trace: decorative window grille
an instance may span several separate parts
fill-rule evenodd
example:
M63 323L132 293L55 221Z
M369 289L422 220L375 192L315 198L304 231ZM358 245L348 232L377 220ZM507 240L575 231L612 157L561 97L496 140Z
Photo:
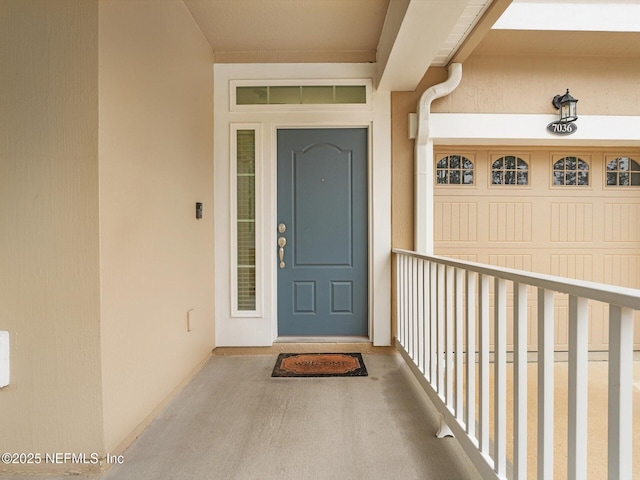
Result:
M474 185L474 163L469 159L460 155L450 155L442 158L436 163L436 184L443 185Z
M640 186L640 164L635 160L628 157L619 157L606 163L606 186Z
M517 185L519 186L528 185L529 175L529 165L525 160L519 157L511 155L507 155L499 158L492 163L491 172L491 181L492 185Z
M573 156L569 156L560 159L553 164L553 186L589 186L589 164L580 158Z

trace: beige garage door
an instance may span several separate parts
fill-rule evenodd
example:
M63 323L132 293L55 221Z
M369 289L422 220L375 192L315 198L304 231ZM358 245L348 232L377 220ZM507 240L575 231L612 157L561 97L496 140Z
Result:
M495 265L640 289L640 150L564 149L524 149L508 147L482 148L438 147L435 152L435 254ZM590 349L606 350L608 342L608 309L602 304L591 302L590 307ZM568 302L566 296L556 295L556 341L558 350L567 349ZM537 350L535 320L529 324L530 350ZM530 289L529 301L530 319L536 318L535 289ZM640 348L640 321L636 320L635 348Z

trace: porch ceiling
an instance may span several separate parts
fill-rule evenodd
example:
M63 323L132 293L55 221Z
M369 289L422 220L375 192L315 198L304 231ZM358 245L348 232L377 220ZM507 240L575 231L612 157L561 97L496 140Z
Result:
M414 90L429 66L446 66L487 9L493 4L509 5L510 0L233 0L183 0L214 52L217 63L379 62L379 88L387 90Z

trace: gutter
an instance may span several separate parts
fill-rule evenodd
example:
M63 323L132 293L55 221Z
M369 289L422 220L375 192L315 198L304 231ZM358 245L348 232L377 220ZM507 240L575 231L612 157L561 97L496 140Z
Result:
M414 250L419 253L433 256L434 250L434 200L433 196L434 176L434 165L433 142L430 136L429 123L431 103L435 100L448 95L456 89L462 78L462 63L451 63L448 70L449 75L446 81L431 87L422 94L417 106L417 130L414 149L415 167L415 204L414 209L415 213L414 224L415 231L414 240Z

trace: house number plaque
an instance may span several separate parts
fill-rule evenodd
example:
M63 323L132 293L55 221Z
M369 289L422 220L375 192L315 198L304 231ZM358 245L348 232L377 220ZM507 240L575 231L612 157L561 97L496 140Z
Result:
M547 125L547 130L551 133L557 135L569 135L574 133L577 129L577 125L572 122L563 122L557 121L551 123Z

